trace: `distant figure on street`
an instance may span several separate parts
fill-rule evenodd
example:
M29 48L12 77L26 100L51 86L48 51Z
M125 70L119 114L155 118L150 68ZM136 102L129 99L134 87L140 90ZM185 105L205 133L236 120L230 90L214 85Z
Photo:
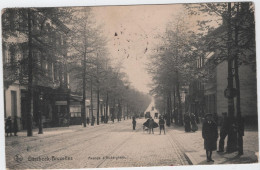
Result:
M202 136L204 140L204 147L206 151L207 158L207 162L214 162L214 160L212 158L212 151L216 150L217 146L217 141L218 135L217 126L213 118L213 115L208 113L208 114L205 115L205 119L203 123L202 130Z
M114 124L114 113L112 113L111 120Z
M14 136L17 136L18 129L17 116L14 116L13 128Z
M196 121L196 117L194 113L191 113L191 117L190 115L191 121L191 130L194 132L198 130L198 127Z
M149 134L150 134L152 130L152 134L154 134L153 129L154 120L153 120L151 116L149 119Z
M104 121L104 116L102 114L101 119L101 123L105 122Z
M95 116L93 116L92 119L91 125L94 125L95 123Z
M189 113L186 113L184 116L185 130L185 132L190 132L191 130L190 120L190 116Z
M10 116L9 116L6 121L5 126L5 130L8 138L9 133L11 137L12 135L12 121Z
M90 121L88 116L86 119L87 124L89 125L90 122L88 121Z
M216 125L217 123L217 127L219 125L218 116L216 112L213 114L213 120L214 118Z
M159 116L159 121L160 133L161 135L161 131L163 128L164 131L164 135L165 133L165 122L163 118L161 117L163 116Z
M136 125L136 121L134 116L132 122L133 126L133 130L135 130Z
M228 121L227 112L223 112L222 114L223 118L222 125L221 123L220 135L219 146L219 150L216 152L224 152L224 145L225 141L224 143L226 137L228 134Z

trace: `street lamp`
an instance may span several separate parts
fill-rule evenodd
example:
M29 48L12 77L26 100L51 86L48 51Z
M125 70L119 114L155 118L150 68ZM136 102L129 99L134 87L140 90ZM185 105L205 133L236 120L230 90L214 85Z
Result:
M39 130L38 134L43 134L42 121L42 107L43 97L43 93L41 92L39 96L40 105L39 114Z

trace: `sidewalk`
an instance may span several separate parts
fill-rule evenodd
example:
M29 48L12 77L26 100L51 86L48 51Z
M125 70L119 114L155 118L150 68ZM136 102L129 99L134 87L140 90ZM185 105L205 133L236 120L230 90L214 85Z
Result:
M18 139L25 142L25 141L29 141L39 139L48 137L52 137L60 135L68 134L69 133L73 133L85 130L93 129L97 127L109 126L114 124L121 123L116 121L114 123L110 121L106 124L102 123L101 122L98 126L95 122L94 126L91 126L90 124L85 127L87 128L83 128L82 125L73 125L66 127L59 127L43 128L43 134L38 134L38 128L34 128L33 131L33 136L32 136L28 138L27 136L27 132L26 130L22 130L17 133L18 136L12 136L6 137L6 133L5 136L5 141L7 142L11 142Z
M186 132L184 131L184 127L172 126L168 128L168 134L170 133L184 152L186 156L193 165L212 164L232 164L253 163L257 163L259 160L258 155L259 157L258 131L247 130L245 131L244 142L244 155L238 156L237 157L237 152L231 153L230 154L226 153L218 153L215 151L213 151L212 158L213 158L215 162L211 163L213 162L208 163L206 160L206 153L204 149L204 142L202 136L201 128L201 124L199 124L199 130L196 132ZM225 140L225 145L226 147L227 138Z

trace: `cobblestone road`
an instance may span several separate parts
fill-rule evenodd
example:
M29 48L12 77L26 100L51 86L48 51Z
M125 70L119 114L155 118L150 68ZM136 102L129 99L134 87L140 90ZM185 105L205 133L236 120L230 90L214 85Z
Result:
M166 135L159 135L158 128L155 130L155 134L148 134L147 132L143 132L142 123L146 120L142 119L137 119L137 130L133 132L132 127L131 120L128 120L112 124L103 124L98 126L83 128L79 126L74 126L67 128L58 128L45 130L43 135L38 135L36 132L33 137L26 137L26 133L20 133L18 137L10 137L6 138L6 156L7 168L15 169L38 168L84 168L107 167L122 167L145 166L170 166L185 165L189 164L184 154L183 149L180 148L170 133L166 133Z

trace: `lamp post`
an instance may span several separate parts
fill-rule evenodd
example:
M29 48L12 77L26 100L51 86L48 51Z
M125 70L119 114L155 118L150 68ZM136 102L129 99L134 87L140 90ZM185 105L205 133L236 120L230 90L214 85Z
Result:
M42 121L42 108L43 96L42 91L39 96L40 105L39 114L39 130L38 134L43 134Z

